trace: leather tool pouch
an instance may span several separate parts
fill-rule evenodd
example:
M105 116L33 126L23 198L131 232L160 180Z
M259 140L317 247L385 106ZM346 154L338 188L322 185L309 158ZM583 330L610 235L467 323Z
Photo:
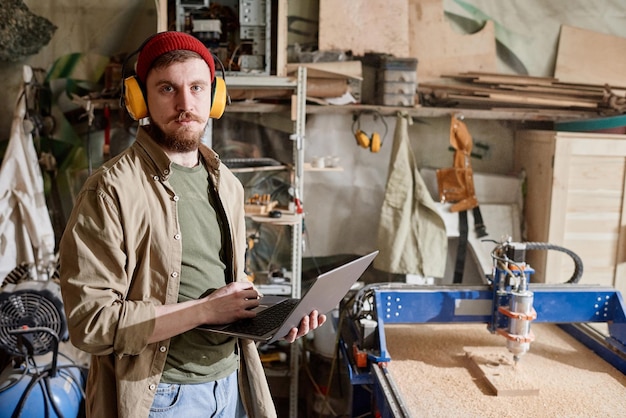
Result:
M472 168L463 168L449 167L436 170L439 196L439 200L442 202L448 202L455 203L467 198L471 187L468 182L472 182Z
M439 198L441 202L445 202L454 203L450 209L453 213L474 208L478 206L478 202L475 195L475 190L473 180L473 172L469 160L469 155L472 145L472 139L464 124L453 117L451 125L450 142L455 149L454 163L452 167L438 169L436 172L438 188Z
M475 195L475 191L473 181L473 172L471 167L464 168L450 167L436 170L439 196L440 202L445 202L454 203L450 209L453 212L471 209L478 206L478 202Z

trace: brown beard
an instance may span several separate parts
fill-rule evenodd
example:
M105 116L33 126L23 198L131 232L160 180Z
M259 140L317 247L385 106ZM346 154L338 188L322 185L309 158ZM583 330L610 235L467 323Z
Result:
M156 142L167 150L178 152L187 152L197 150L202 140L203 134L204 132L197 134L186 129L179 129L173 134L166 134L157 124L151 124L145 128L147 128ZM177 119L184 119L185 117L194 119L194 116L184 112L182 112Z

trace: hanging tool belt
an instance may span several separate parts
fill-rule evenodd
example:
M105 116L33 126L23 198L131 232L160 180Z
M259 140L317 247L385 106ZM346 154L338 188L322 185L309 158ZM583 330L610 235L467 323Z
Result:
M437 181L440 201L452 203L450 211L459 213L459 237L454 276L454 283L462 283L468 239L468 224L467 211L472 209L474 220L474 230L479 238L487 235L486 228L483 221L475 191L470 157L472 148L472 137L464 123L452 115L450 129L450 144L455 150L454 154L453 167L437 169Z

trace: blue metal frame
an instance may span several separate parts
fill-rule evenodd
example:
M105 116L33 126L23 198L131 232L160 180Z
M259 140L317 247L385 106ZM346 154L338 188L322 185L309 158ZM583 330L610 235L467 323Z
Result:
M449 286L439 287L425 286L405 289L380 289L374 291L375 305L378 327L380 350L379 355L370 355L370 359L376 362L384 362L392 360L387 350L384 329L384 324L405 323L482 323L489 324L493 321L494 293L492 286L479 286L471 287ZM609 363L626 375L626 311L622 295L615 288L574 284L550 285L531 285L528 289L534 293L534 308L538 315L534 322L562 324L581 323L609 323L609 335L605 340L590 347ZM590 340L582 343L591 344ZM607 350L607 345L613 348Z

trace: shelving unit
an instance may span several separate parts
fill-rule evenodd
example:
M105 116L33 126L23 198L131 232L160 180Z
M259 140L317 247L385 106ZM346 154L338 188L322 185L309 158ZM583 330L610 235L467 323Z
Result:
M280 112L289 112L293 125L293 130L289 137L293 152L293 165L265 167L238 168L234 170L235 174L246 172L280 170L292 170L292 182L291 187L296 198L303 200L304 149L305 141L306 111L306 68L300 67L297 72L297 78L269 76L245 76L227 77L225 81L228 89L285 89L293 92L291 106L281 106ZM291 298L301 298L302 260L302 236L303 232L302 215L294 210L294 212L285 212L281 218L271 218L265 215L249 215L254 222L269 223L283 226L291 229ZM290 380L289 395L289 416L298 417L299 370L302 350L301 341L297 341L290 345L289 368L288 376ZM258 112L257 108L247 108L249 112ZM237 112L244 112L246 108L238 108ZM228 106L227 112L231 111L235 106ZM220 122L214 121L213 128ZM270 370L269 374L276 376Z

